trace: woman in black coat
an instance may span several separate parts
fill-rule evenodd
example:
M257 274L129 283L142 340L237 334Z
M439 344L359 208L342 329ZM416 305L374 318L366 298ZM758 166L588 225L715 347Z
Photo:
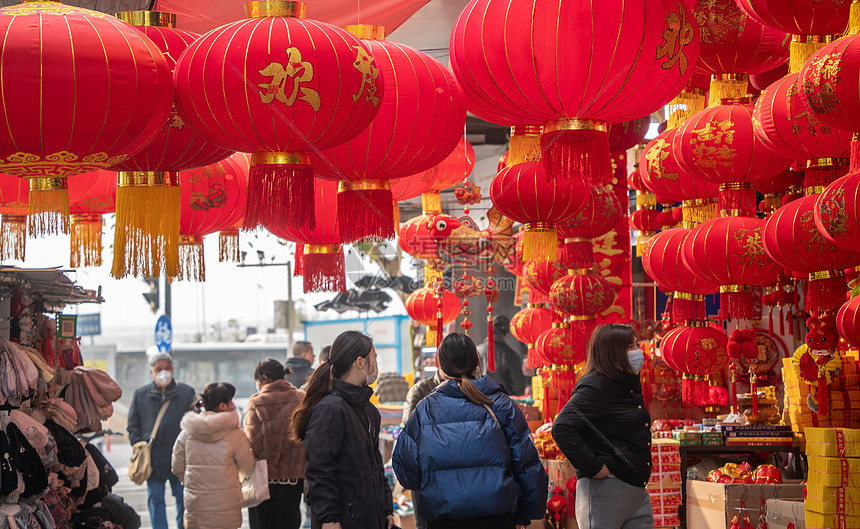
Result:
M379 412L369 401L374 391L367 386L374 382L378 374L375 349L370 337L355 331L348 331L339 335L332 344L329 359L313 372L306 386L306 396L293 415L293 435L296 440L304 442L306 457L306 479L309 486L309 502L312 514L312 529L389 529L394 525L392 496L384 471L381 455L378 449L381 417Z
M577 473L576 516L580 529L644 529L655 527L649 495L646 488L651 472L650 433L651 419L643 401L641 384L638 373L644 362L643 352L638 348L633 328L626 325L610 324L596 328L590 343L585 374L577 385L571 398L553 424L552 434L558 446L575 468Z

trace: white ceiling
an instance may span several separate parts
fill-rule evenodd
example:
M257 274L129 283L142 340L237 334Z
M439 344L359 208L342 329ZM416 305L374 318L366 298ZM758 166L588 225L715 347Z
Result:
M448 45L451 31L456 20L463 8L468 4L468 0L431 0L390 35L390 40L411 46L427 53L444 64L448 63Z

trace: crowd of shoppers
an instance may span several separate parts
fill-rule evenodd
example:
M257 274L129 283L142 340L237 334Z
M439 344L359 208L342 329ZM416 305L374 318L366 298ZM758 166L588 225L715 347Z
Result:
M250 398L242 424L234 403L235 387L226 383L211 383L197 396L191 387L174 381L172 357L161 353L150 358L152 383L135 391L129 417L130 441L151 440L152 474L147 483L153 529L167 528L164 492L168 482L177 501L178 529L236 529L242 524L243 481L258 463L267 469L269 499L247 511L251 528L298 529L301 525L300 505L304 494L315 529L392 529L395 525L392 496L379 447L381 415L370 401L378 375L377 356L371 338L357 331L346 331L320 353L320 366L312 370L313 349L308 342L297 342L286 365L272 358L258 362L252 374L259 391ZM521 411L508 396L507 382L519 389L519 379L507 375L504 382L483 375L482 358L474 342L467 335L452 333L445 337L436 353L436 376L415 383L406 396L402 431L392 453L392 467L401 486L413 491L417 528L521 529L544 516L548 492L548 479ZM576 516L580 528L653 528L650 500L645 488L650 474L650 418L644 406L638 372L644 361L631 326L607 325L596 329L589 347L585 374L553 425L553 437L577 471ZM500 327L498 339L504 340L508 329Z

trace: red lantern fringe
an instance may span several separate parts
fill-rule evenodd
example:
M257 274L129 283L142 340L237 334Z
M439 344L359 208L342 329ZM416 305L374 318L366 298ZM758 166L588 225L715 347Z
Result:
M860 140L855 132L850 145L850 168L849 172L853 173L860 171Z
M239 233L239 229L227 229L219 231L219 262L231 262L236 263L240 262Z
M305 292L345 292L346 288L344 255L340 246L336 246L329 249L338 251L317 252L311 251L304 253L302 257L303 265L303 284Z
M752 319L754 311L753 297L751 291L743 291L739 292L721 292L720 297L720 319Z
M774 327L773 320L773 307L769 307L768 312L768 332L769 336L774 336L774 332L773 327Z
M303 258L305 245L303 244L297 243L295 253L295 268L293 274L294 277L301 277L304 273L304 262Z
M337 205L338 225L343 242L349 243L361 240L380 241L393 238L395 234L393 207L392 209L393 195L387 186L383 189L340 188L337 197Z
M26 253L27 225L27 220L26 215L9 215L3 214L0 226L0 260L5 261L11 259L24 261Z
M826 165L818 167L807 167L804 175L803 188L818 187L825 187L839 178L847 174L849 167L847 163L838 163L833 165ZM843 161L843 159L834 159Z
M557 414L561 412L566 403L570 400L574 389L576 385L576 373L572 366L565 369L554 369L552 372L552 384L558 395L558 401Z
M578 319L574 318L570 323L570 330L571 342L574 355L572 362L574 365L585 361L587 356L587 347L593 333L597 326L596 318L592 317L585 319Z
M780 324L779 331L780 335L784 335L785 334L785 330L784 323L785 320L782 313L782 308L781 305L778 309L778 315ZM788 350L785 351L788 352Z
M817 393L818 405L818 414L822 416L828 416L830 410L829 405L830 395L828 382L825 375L818 377L818 389Z
M811 279L808 284L806 294L805 310L810 313L813 314L828 310L836 310L846 301L847 289L847 284L844 275L840 272L831 272L828 278L816 279Z
M311 230L315 229L314 200L314 176L312 166L303 164L253 164L252 160L249 177L244 225L244 229L255 229L259 227L282 229Z
M589 185L604 185L608 183L611 177L611 163L608 134L601 130L577 129L579 130L560 130L545 132L541 135L541 148L543 155L541 159L545 172L549 181L556 181L567 182L574 178L582 180Z
M531 369L536 369L544 367L544 363L540 357L537 353L536 347L532 344L529 344L527 351L527 367Z
M595 261L592 243L590 239L578 238L566 239L560 261L567 263L569 268L574 269L586 269L595 267Z
M528 295L528 304L545 304L551 302L550 297L538 291L532 287L533 288L529 288Z
M542 418L544 422L549 422L552 417L552 413L550 409L551 387L551 380L550 372L544 371L541 374L543 379L542 404L541 408Z
M757 210L756 193L754 188L727 188L725 184L719 191L719 209L727 216L755 216Z
M672 301L672 308L673 320L676 322L688 320L704 320L706 317L706 309L704 300L691 300L681 296L677 292Z
M496 368L495 356L493 315L489 315L487 318L487 368L488 372L495 372Z
M690 404L698 406L707 406L709 402L710 389L707 378L694 375L684 375L682 382L682 401L686 404Z

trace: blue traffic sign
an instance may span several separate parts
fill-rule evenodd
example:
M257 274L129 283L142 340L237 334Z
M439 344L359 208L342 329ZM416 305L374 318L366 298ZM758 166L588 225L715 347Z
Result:
M172 332L172 326L170 320L166 315L162 315L157 319L155 330L155 344L160 352L170 352L173 339Z
M100 317L99 312L94 314L83 314L77 316L77 326L78 336L92 336L101 334Z

